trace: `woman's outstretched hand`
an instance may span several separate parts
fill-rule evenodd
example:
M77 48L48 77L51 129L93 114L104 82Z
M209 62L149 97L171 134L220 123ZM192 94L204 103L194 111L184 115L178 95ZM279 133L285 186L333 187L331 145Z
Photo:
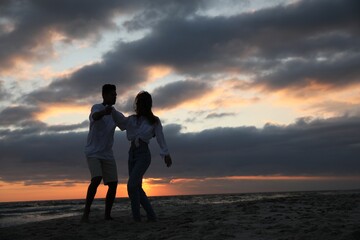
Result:
M167 167L170 167L172 164L172 160L170 156L171 155L166 155L164 158L165 164L166 162Z

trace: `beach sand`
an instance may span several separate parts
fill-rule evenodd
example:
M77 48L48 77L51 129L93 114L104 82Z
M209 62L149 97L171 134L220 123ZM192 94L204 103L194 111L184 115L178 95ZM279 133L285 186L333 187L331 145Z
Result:
M267 199L249 202L241 201L233 203L209 204L171 204L159 206L153 200L153 204L160 221L153 223L144 222L138 223L133 222L128 211L118 211L113 213L114 221L104 221L99 213L92 215L89 223L80 223L80 216L57 219L4 228L0 228L0 240L30 239L43 240L72 240L127 239L135 240L140 239L196 239L212 239L216 240L229 239L297 239L360 240L360 192L342 192L337 194L315 193L308 192L294 197Z

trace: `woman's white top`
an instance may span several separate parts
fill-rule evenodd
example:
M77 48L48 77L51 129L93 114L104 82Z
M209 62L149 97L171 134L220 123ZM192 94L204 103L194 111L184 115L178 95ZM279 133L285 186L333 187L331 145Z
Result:
M162 129L163 129L160 118L158 122L152 125L148 121L144 116L139 118L135 115L132 115L126 118L122 113L117 111L118 110L113 109L112 114L113 119L115 123L122 131L126 130L128 141L134 141L135 145L139 147L139 141L141 140L149 144L151 138L155 137L161 149L160 154L163 157L169 154L168 148L166 143Z

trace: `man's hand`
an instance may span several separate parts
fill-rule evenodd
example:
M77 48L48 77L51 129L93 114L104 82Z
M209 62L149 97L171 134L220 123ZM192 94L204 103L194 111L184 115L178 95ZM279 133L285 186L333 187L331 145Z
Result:
M166 162L167 167L170 167L172 164L172 160L170 155L166 155L164 158L165 164Z
M108 115L110 115L112 111L113 107L108 105L108 106L105 107L105 109L98 112L95 112L92 116L93 120L95 121L100 120L103 116Z
M112 111L113 107L108 105L109 106L105 106L107 107L102 111L104 111L104 115L110 115Z

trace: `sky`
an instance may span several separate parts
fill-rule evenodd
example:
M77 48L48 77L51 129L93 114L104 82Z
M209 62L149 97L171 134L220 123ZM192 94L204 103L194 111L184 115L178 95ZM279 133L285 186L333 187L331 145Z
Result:
M150 196L196 194L357 189L360 185L360 16L360 2L356 0L218 0L133 0L129 1L109 0L100 2L95 0L2 0L0 5L0 201L16 201L84 198L90 178L84 151L89 125L88 118L91 106L102 102L101 87L107 83L116 84L118 96L115 108L127 115L133 114L133 101L138 91L145 90L153 94L153 112L162 120L166 140L173 160L173 166L167 169L159 154L160 150L154 139L151 143L152 163L145 177L143 186ZM118 197L126 197L128 142L124 133L117 129L113 148L118 167L119 180ZM105 197L106 187L100 185L97 197Z

